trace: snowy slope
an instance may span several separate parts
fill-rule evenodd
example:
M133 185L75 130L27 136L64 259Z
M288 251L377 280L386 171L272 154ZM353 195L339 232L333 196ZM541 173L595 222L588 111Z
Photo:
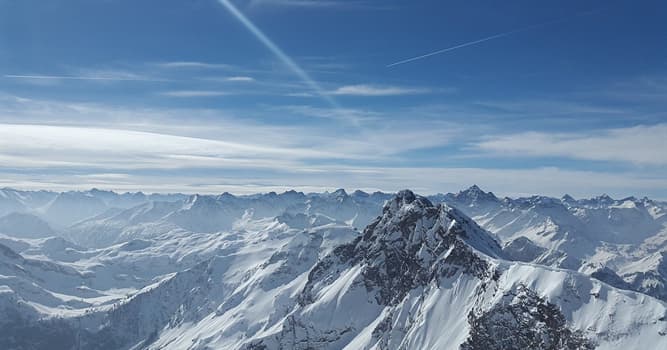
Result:
M36 216L28 213L13 212L0 218L0 233L1 233L22 238L32 238L47 237L55 235L54 231L47 222Z
M457 194L422 197L408 191L392 194L337 191L312 195L291 191L280 194L154 197L135 193L121 205L111 205L122 195L98 190L75 193L72 198L85 197L104 204L98 213L53 233L63 237L21 236L0 233L0 349L322 349L568 349L667 348L667 305L663 302L667 272L665 258L665 204L649 200L598 198L587 200L540 197L502 199L475 187ZM35 207L23 204L26 212L40 213L59 195ZM632 225L643 232L632 234Z
M589 199L577 200L567 195L560 199L540 196L514 199L508 198L500 199L476 186L456 194L440 195L437 199L455 206L474 218L482 227L498 235L504 246L504 250L512 259L581 271L598 277L621 288L628 288L646 293L666 300L667 271L656 262L667 249L667 216L664 204L646 198L638 199L633 197L617 200L605 195Z

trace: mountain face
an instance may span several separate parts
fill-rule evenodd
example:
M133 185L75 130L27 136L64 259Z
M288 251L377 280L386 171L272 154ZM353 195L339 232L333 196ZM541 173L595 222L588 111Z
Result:
M459 268L473 274L488 275L488 266L471 251L470 246L495 258L502 255L500 247L492 237L455 209L443 205L436 207L427 198L415 196L412 192L402 191L384 206L383 214L366 228L361 236L351 243L336 248L333 254L314 267L309 278L304 296L304 302L312 302L316 299L310 290L318 283L319 276L329 276L343 264L360 267L366 289L377 289L375 297L378 304L387 305L398 303L411 290L417 287L426 285L438 277L455 273ZM444 253L448 253L446 258L442 259Z
M524 285L520 285L516 290L505 293L500 301L489 310L480 312L472 312L467 316L471 327L469 338L461 346L462 350L486 349L595 349L595 343L587 339L583 332L569 330L565 318L557 306L545 300Z
M550 349L586 349L610 347L606 342L616 340L597 327L608 328L607 320L579 319L572 313L570 322L584 327L578 330L571 328L562 308L586 309L599 288L618 295L606 286L575 273L567 273L502 261L503 253L493 237L458 211L445 205L435 206L425 199L405 190L384 206L383 214L366 228L361 236L350 243L337 247L311 270L304 288L299 297L299 306L283 323L280 332L251 343L248 348L286 349L331 348L362 348L513 349L537 348ZM623 302L606 300L610 309L625 308ZM560 307L539 295L548 295L566 305ZM449 333L433 332L430 328L447 329ZM550 283L570 286L560 290ZM573 303L567 300L575 295L578 300ZM598 329L598 335L590 333L590 329Z
M511 259L584 272L616 286L642 292L666 300L667 271L662 266L663 252L667 250L667 213L663 204L646 198L638 199L633 197L617 200L605 195L590 199L577 200L567 195L560 199L540 196L514 199L508 198L498 199L491 193L484 192L477 185L459 193L439 196L438 199L460 209L471 217L484 228L496 234L502 242L504 251Z
M24 213L14 212L0 218L0 233L21 238L37 238L53 236L55 233L48 223L35 215Z
M123 195L97 190L69 194L74 203L81 196L95 198L101 212L50 232L32 236L0 232L0 349L527 349L576 349L667 348L667 306L663 300L665 291L664 204L646 199L615 200L605 196L588 200L540 197L501 199L474 186L469 190L426 198L406 190L393 194L337 191L310 195L293 191L245 196L226 194L215 196L158 196L134 194L121 205L111 205ZM57 194L33 208L29 191L20 193L26 219L8 223L10 229L25 223L26 229L58 198ZM631 223L639 232L629 238Z

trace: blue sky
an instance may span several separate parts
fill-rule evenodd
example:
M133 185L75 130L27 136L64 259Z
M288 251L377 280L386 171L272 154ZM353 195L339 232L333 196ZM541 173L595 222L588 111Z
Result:
M633 195L667 199L667 4L663 1L536 1L216 0L70 0L64 1L0 0L0 186L35 189L83 189L94 187L118 190L249 193L291 189L318 191L338 188L392 191L408 187L422 193L457 191L474 183L502 195L534 194L590 196L606 193L619 197ZM392 63L459 46L443 53L389 67Z

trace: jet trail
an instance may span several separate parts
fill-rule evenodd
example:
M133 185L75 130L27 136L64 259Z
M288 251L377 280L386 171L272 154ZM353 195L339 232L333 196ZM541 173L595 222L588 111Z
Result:
M334 108L339 108L336 102L320 87L318 83L311 78L303 69L256 26L235 6L228 0L217 0L238 20L267 48L284 64L304 82Z
M390 64L386 66L387 68L407 63L425 58L454 50L465 47L474 45L480 43L498 38L504 37L512 34L517 31L513 31L494 35L481 39L461 44L451 47L422 55L400 61Z
M525 27L502 33L497 34L480 39L464 43L458 45L432 52L403 60L385 66L388 68L419 60L432 56L444 53L469 46L479 44L484 42L509 36L518 33L563 22L570 20L576 17L593 14L601 11L596 10L594 11L584 12L569 17L557 19Z

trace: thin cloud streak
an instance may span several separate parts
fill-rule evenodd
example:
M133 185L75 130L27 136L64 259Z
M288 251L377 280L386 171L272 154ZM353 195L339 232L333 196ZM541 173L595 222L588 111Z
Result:
M345 2L338 1L322 0L252 0L249 5L251 7L256 6L269 5L278 6L299 7L314 8L329 7L340 6L345 5Z
M505 37L527 31L560 23L570 20L577 17L594 14L600 12L598 9L594 11L584 12L571 16L553 20L517 29L493 35L480 39L464 43L447 48L410 58L395 62L387 65L386 68L390 68L419 60L433 56L445 53L470 46L476 45L485 42Z
M411 62L419 60L436 55L444 53L469 46L495 39L508 36L515 33L520 31L512 31L490 36L485 38L469 42L458 45L444 49L418 56L403 60L388 65L385 67L389 68Z
M233 82L255 82L255 79L251 77L243 76L235 76L233 77L229 77L225 79L226 81Z
M318 93L323 99L333 107L338 108L338 104L328 95L324 91L315 80L314 80L290 57L269 38L236 7L229 0L218 0L235 18L241 22L244 26L286 66L312 89Z
M179 69L182 68L205 69L232 69L235 67L229 64L219 63L212 63L193 61L176 61L172 62L166 62L158 63L157 66L163 68Z
M0 186L9 186L23 189L86 190L93 187L121 191L208 193L220 193L226 191L237 194L247 194L272 191L279 192L294 189L306 192L332 190L339 188L392 192L406 188L410 188L422 194L431 194L457 191L475 183L502 196L527 196L537 194L559 197L567 193L580 199L606 193L618 198L649 195L656 188L667 188L667 179L663 176L648 176L640 172L626 172L610 173L561 169L553 167L518 169L444 167L422 168L312 166L290 168L268 175L254 174L232 175L209 175L184 172L173 172L168 175L149 175L117 173L82 172L74 174L26 173L1 172ZM655 194L661 199L667 194L663 191ZM591 182L591 177L597 181Z
M222 91L208 90L183 90L181 91L168 91L159 93L160 95L170 97L184 98L197 97L216 97L232 95L230 93Z
M161 79L133 76L83 76L61 75L29 75L9 74L5 74L4 78L16 79L45 80L81 80L104 81L166 81Z
M298 164L300 160L339 157L340 155L328 152L296 147L277 147L267 144L248 143L163 134L148 132L106 128L16 124L0 124L0 164L12 168L42 168L46 167L118 169L168 169L191 168L279 168L292 167Z
M334 95L357 96L387 96L410 95L430 93L430 89L418 88L408 88L392 86L380 86L362 84L358 85L349 85L340 87L330 93Z

